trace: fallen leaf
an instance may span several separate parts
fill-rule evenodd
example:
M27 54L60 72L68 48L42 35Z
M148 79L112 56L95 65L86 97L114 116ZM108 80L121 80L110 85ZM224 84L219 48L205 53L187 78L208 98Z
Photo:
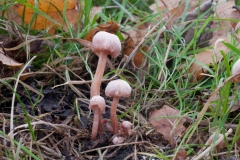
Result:
M185 21L191 21L197 19L197 17L198 17L204 13L208 11L209 13L203 17L201 18L206 19L208 18L210 14L212 14L213 10L209 11L209 10L212 6L212 0L205 1L207 2L202 3L200 7L196 7L195 9L190 12L189 11L186 15ZM211 29L210 23L212 22L209 22L209 23L204 29L200 36L198 37L196 41L197 41L197 46L200 47L204 47L208 45L209 41L210 40L211 40L213 36L213 32L209 32L207 31ZM194 38L194 34L196 29L195 26L196 28L195 24L194 26L189 28L184 32L183 36L185 40L186 45ZM198 30L201 28L204 23L203 22L199 22L198 25ZM184 31L186 27L189 27L189 24L193 23L191 22L190 22L186 24L184 29Z
M184 150L180 149L177 153L175 159L176 160L185 160L187 156L187 152ZM172 157L171 160L173 159Z
M135 45L131 36L128 40L127 38L123 47L123 52L121 52L125 55L129 56L135 48L137 44ZM141 50L141 48L138 48L138 50L136 52L135 56L134 56L132 61L135 66L139 68L140 68L143 63L145 57ZM146 52L147 51L147 47L143 47L142 50Z
M116 33L119 29L119 27L117 23L113 21L110 21L104 24L101 24L89 31L87 35L84 37L84 41L85 40L92 42L92 39L97 32L100 31L105 31L113 34L117 34Z
M52 12L47 12L46 14L51 18L55 20L55 21L59 23L57 24L50 20L39 14L37 16L34 22L32 23L31 28L32 29L37 30L41 30L49 28L48 31L48 33L53 34L58 27L62 27L64 30L68 30L68 28L64 20L63 21L62 12L64 11L54 11L54 9L52 9ZM20 4L17 4L11 7L12 8L5 11L9 14L4 14L6 18L15 22L18 24L20 24L22 23L22 19L24 16L24 20L25 24L30 24L30 23L32 20L34 13L28 10L24 10L24 6ZM77 27L78 21L78 17L82 16L79 14L80 12L79 10L75 10L74 7L73 8L71 4L71 7L67 7L69 8L66 12L66 18L70 26L74 29L78 28ZM61 6L60 2L58 7L62 7ZM69 0L73 2L76 0ZM43 9L43 11L47 11L45 10ZM74 9L69 9L72 8ZM16 13L13 12L15 11Z
M156 0L155 3L154 2L151 6L150 4L150 8L153 12L154 13L158 13L160 11L166 10L166 8L167 7L168 10L171 11L177 8L178 8L179 4L180 4L181 0L163 0L163 1L162 3L162 0ZM166 15L167 14L163 14L162 17L165 17ZM166 7L165 6L163 3L164 2L166 5Z
M154 111L150 116L150 122L153 126L157 128L157 132L161 133L164 137L164 139L168 140L172 146L176 146L178 137L182 136L182 132L186 129L183 125L183 123L187 120L184 118L176 118L174 117L180 116L179 113L179 111L169 107L170 106L164 105L161 109Z
M221 55L220 51L222 51L226 54L228 53L228 49L223 43L219 42L218 43L216 42L217 43L215 47L213 48L217 49L214 51L214 49L208 49L204 51L200 52L194 57L195 59L195 61L193 62L189 68L188 72L191 74L191 82L195 82L199 80L201 80L206 76L203 74L208 74L208 73L207 69L203 66L203 64L207 66L218 63L222 59L222 55ZM225 41L230 41L227 39L225 39Z
M64 10L65 0L39 0L38 3L38 9L46 13L53 12L62 11ZM34 13L34 11L30 8L27 6L21 5L23 4L18 4L19 8L18 6L17 12L21 15L23 14L24 10L28 13ZM66 10L69 10L75 8L77 1L75 0L67 0L66 5ZM27 3L31 5L34 6L35 6L35 0L27 0L26 4Z
M13 68L22 68L24 64L23 63L19 63L10 57L8 57L8 56L3 54L3 53L0 52L0 61L2 62L3 66L7 66Z
M90 17L91 21L92 21L95 15L99 13L101 13L103 8L98 6L93 6L91 9L91 13Z
M233 10L231 13L231 19L240 20L240 11L237 10ZM234 30L238 22L231 22L232 28L233 26Z
M208 50L201 52L197 54L194 58L195 59L193 63L191 65L188 71L191 75L191 82L195 82L204 78L206 76L202 74L207 74L208 72L206 68L204 68L202 64L209 66L211 64L218 62L221 57L213 52L213 50Z
M230 111L231 112L233 112L239 109L240 107L240 101L236 100L238 101L235 101ZM220 97L219 95L215 95L212 100L211 107L214 109L216 106L217 105L213 102L219 101ZM228 98L228 102L229 100L228 105L229 107L231 105L231 101L234 100L235 96L231 96L229 97Z

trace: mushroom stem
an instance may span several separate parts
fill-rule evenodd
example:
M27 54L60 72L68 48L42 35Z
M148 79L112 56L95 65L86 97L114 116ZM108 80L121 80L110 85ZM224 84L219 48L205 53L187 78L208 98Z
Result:
M102 52L100 52L99 57L98 63L97 67L96 72L95 74L92 82L90 91L91 97L98 95L100 95L100 90L101 80L103 76L106 64L107 56L107 54L105 54Z
M101 113L99 111L99 120L98 131L99 133L103 133L104 131L104 126L102 122L103 118Z
M99 122L100 116L99 118L100 114L100 111L97 105L95 106L92 107L92 108L94 115L93 124L92 129L92 133L91 138L92 140L96 140L97 133L98 133Z
M119 97L114 97L113 100L111 107L110 117L111 117L112 124L113 130L113 134L118 134L118 121L116 113L117 106L119 101Z

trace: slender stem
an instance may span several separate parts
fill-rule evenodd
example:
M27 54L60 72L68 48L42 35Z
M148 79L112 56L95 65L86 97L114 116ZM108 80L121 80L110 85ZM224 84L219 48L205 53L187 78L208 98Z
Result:
M102 123L103 118L101 113L99 111L99 120L98 131L99 133L103 133L104 131L104 125Z
M107 54L102 52L99 54L99 58L97 67L96 72L93 79L91 86L91 91L90 89L91 97L98 95L100 95L100 88L101 82L105 69L107 57Z
M117 106L119 101L119 97L113 97L113 102L112 102L110 115L112 123L113 129L113 134L118 134L118 121L116 113Z
M97 105L93 106L92 108L94 115L93 124L92 129L92 133L91 138L92 140L96 140L97 132L98 134L99 119L100 111Z

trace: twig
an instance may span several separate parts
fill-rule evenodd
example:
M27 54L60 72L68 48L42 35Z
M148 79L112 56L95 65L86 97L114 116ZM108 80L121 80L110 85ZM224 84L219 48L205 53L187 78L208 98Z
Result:
M136 142L126 143L113 145L102 147L89 150L81 152L80 153L82 154L91 152L103 149L111 148L116 147L130 145L139 144L143 143L147 143L147 141L139 141L141 142Z

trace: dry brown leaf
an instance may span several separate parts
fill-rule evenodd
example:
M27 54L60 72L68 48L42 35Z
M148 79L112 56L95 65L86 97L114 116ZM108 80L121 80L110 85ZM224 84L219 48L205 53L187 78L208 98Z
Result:
M82 39L78 39L74 38L72 40L84 46L84 47L91 48L92 44L90 41Z
M169 107L170 106L164 105L161 109L154 111L150 116L150 122L153 126L157 128L157 132L161 133L164 137L165 139L169 141L172 146L176 146L176 141L178 137L182 136L182 132L186 129L183 125L183 123L187 120L184 118L176 118L174 117L180 116L179 113L179 111Z
M137 44L135 45L132 38L130 37L125 43L124 47L123 45L123 49L122 53L125 55L129 56L135 48L135 47ZM145 57L141 50L141 48L138 48L137 52L136 50L136 55L134 56L132 62L133 60L133 64L137 67L140 68L143 62ZM147 51L147 47L143 47L142 50L146 52Z
M231 108L230 112L233 112L239 109L240 107L240 101L236 100L238 101L234 101L236 102L234 103L232 108ZM215 95L212 100L211 108L212 106L213 110L216 106L216 103L215 105L214 101L218 101L220 98L220 96L219 95ZM228 105L229 107L231 102L235 97L235 96L232 96L228 97L229 101Z
M228 53L228 49L223 43L219 42L215 48L216 48L216 51L213 50L215 49L209 49L199 53L195 56L195 62L192 63L188 71L191 75L191 82L195 82L199 80L201 80L206 76L203 74L207 74L208 73L207 69L206 69L200 64L206 64L204 65L208 66L212 64L218 63L222 58L222 54L221 56L220 51L222 51L226 54ZM225 42L227 42L230 40L226 39L225 38Z
M200 63L204 64L208 66L214 62L217 62L222 58L217 55L211 50L207 50L202 52L201 52L196 55L195 58L195 62L192 63L188 71L191 75L191 82L197 82L195 81L203 79L205 75L202 75L208 73L207 69L204 68Z
M110 21L104 24L101 24L89 31L88 34L84 37L84 41L85 40L92 42L92 39L96 32L97 33L99 31L105 31L113 34L117 34L116 33L119 29L119 27L117 23L113 21Z
M101 13L103 8L98 6L93 6L91 10L91 12L90 19L93 20L94 16L99 13Z
M171 11L177 8L178 8L179 4L180 4L181 0L163 0L166 5L166 6L165 8L165 6L162 2L162 0L156 0L156 3L153 3L152 6L151 4L149 8L154 12L152 13L158 13L160 11L166 10L166 8L167 7L168 10ZM167 14L165 14L161 17L165 17L163 16Z
M187 156L187 152L185 150L181 150L181 148L177 153L175 159L176 160L185 160ZM171 160L173 159L172 157Z
M231 13L233 10L232 8L235 4L234 0L228 0L230 1L220 3L220 2L217 4L216 9L216 17L221 18L230 18Z
M231 15L231 19L240 20L240 11L236 10L234 10L232 11L230 17ZM233 26L234 30L238 22L231 22L232 28Z

